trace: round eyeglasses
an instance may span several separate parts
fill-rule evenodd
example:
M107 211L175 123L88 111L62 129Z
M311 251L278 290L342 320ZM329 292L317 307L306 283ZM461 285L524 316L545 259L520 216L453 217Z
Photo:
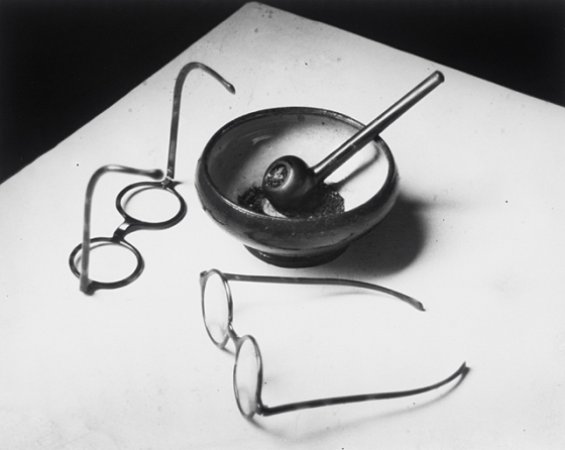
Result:
M465 362L445 379L433 384L418 388L400 391L375 393L317 399L274 406L268 406L263 403L261 397L263 382L263 363L260 348L255 338L250 335L238 336L233 327L233 301L229 283L233 281L248 282L346 286L370 290L384 294L407 303L418 310L424 311L423 305L418 301L404 294L385 287L360 281L332 278L288 277L244 275L222 272L216 269L211 269L200 274L202 313L207 334L217 347L224 348L230 339L235 344L235 361L233 371L233 387L238 409L244 417L251 418L256 414L266 416L303 409L364 401L396 398L416 395L436 389L460 377L463 378L469 370Z
M71 270L80 280L80 290L88 294L92 294L98 289L110 289L122 287L132 282L139 277L144 267L144 262L139 251L124 239L130 233L141 229L154 230L160 230L174 226L184 218L187 212L186 202L175 188L180 183L174 180L176 159L181 98L183 88L186 77L193 69L200 69L207 73L217 80L231 93L235 93L234 86L211 68L199 62L190 62L181 69L176 79L173 97L172 115L166 173L159 170L148 171L119 165L107 165L100 168L94 173L88 183L85 198L83 237L82 243L76 246L72 251L69 258L69 263ZM131 184L120 191L117 196L115 204L118 211L125 221L116 229L111 237L100 237L90 238L90 222L92 198L95 186L99 178L107 172L119 172L146 176L158 181L143 181ZM89 263L91 250L106 245L117 245L129 251L136 258L136 266L128 275L115 281L98 281L89 279ZM177 205L175 214L163 220L150 221L144 220L129 213L126 209L126 205L132 198L146 195L157 191L164 192L172 197Z
M158 182L146 181L132 184L124 188L118 195L116 201L116 207L125 220L147 229L163 229L168 228L176 224L182 220L186 214L187 208L185 201L175 188L180 183L174 180L175 174L176 158L180 112L181 98L184 84L188 74L195 69L201 70L211 76L224 86L230 93L235 94L235 87L214 70L206 65L199 62L190 62L181 68L176 79L174 89L169 144L166 173L164 178ZM161 189L175 197L179 204L178 212L170 218L162 221L153 222L145 221L133 217L126 212L123 200L129 198L134 195L141 195L156 189Z

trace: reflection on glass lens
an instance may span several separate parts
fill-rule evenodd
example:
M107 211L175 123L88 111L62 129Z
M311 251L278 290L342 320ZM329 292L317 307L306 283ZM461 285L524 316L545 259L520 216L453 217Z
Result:
M212 273L207 280L204 290L203 306L203 310L206 329L214 342L219 345L223 344L227 336L228 323L229 319L229 310L227 294L222 278L217 273Z
M236 356L236 364L234 370L234 388L238 406L243 415L248 417L252 416L257 410L257 405L259 392L260 376L260 359L259 350L253 339L249 336L245 336L242 341Z

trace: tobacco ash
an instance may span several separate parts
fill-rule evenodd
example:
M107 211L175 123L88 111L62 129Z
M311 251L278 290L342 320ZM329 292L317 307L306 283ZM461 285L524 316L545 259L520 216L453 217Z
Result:
M238 196L237 201L239 205L244 207L255 212L263 213L262 204L265 197L263 190L259 186L253 185L247 190L242 194Z
M238 204L254 212L271 216L279 216L291 218L306 219L314 219L341 213L345 211L343 198L333 185L329 185L325 183L322 183L318 186L317 191L314 195L315 201L303 206L299 210L285 211L277 211L270 203L261 187L253 185L237 198Z

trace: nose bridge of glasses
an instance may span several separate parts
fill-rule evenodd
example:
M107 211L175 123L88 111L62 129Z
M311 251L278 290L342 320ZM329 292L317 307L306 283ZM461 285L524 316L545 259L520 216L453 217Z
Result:
M242 338L242 337L238 335L233 326L232 319L231 315L230 315L227 326L227 334L229 338L233 341L236 346L241 342Z
M126 221L122 222L114 232L112 236L112 241L118 243L124 240L127 235L132 232L140 229L139 225Z

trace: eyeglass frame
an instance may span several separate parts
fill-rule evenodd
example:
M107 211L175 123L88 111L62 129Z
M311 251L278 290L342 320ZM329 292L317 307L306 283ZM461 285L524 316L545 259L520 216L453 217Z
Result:
M73 249L69 257L69 263L72 273L80 279L79 286L80 290L89 295L93 294L97 289L113 289L125 286L136 280L144 269L144 262L140 252L132 245L124 239L128 233L142 229L150 229L159 230L171 227L178 223L186 216L187 206L184 199L175 188L180 182L174 180L181 100L184 83L188 74L195 69L203 70L217 80L230 92L234 95L235 87L215 71L204 64L197 62L189 62L182 67L177 76L174 89L169 144L166 173L160 170L149 170L137 169L132 167L112 164L103 166L96 170L89 180L85 194L84 211L83 236L82 242ZM94 189L101 176L108 172L118 172L146 176L161 181L143 181L131 184L122 189L116 197L115 206L124 221L115 231L111 237L100 237L90 238L90 221ZM109 282L96 281L89 278L89 266L91 245L101 243L120 246L127 249L136 257L137 265L129 275L120 280ZM175 216L163 221L153 222L141 220L132 216L127 212L123 203L124 198L133 191L137 193L151 189L162 189L174 195L180 204ZM81 251L81 270L77 265L77 255Z
M127 174L146 176L155 179L162 177L163 173L160 169L146 170L120 165L105 165L95 171L87 185L84 207L84 219L82 243L78 244L71 252L69 256L69 265L73 274L79 278L80 290L89 296L99 289L112 289L124 286L132 282L139 277L144 268L144 262L140 252L124 238L130 232L143 227L143 223L132 217L130 222L122 213L126 221L116 229L111 237L90 237L92 206L93 193L98 180L105 174L111 172L119 172ZM129 275L118 281L105 282L90 279L89 274L90 255L92 244L99 243L117 245L128 250L136 257L137 265ZM77 265L78 253L81 252L80 260L81 264L80 271Z
M397 398L415 395L433 390L449 383L458 377L464 378L470 370L465 362L454 372L446 378L433 384L418 388L408 390L334 397L295 402L274 406L268 406L264 404L261 397L263 382L263 364L261 352L256 339L251 335L238 336L233 327L233 300L229 281L314 285L331 285L360 288L375 291L393 297L406 303L418 310L425 311L423 304L419 301L407 295L380 285L355 280L336 278L293 277L249 275L224 272L214 268L200 273L201 301L202 314L206 331L209 337L216 347L224 349L231 338L235 348L235 357L232 380L237 407L243 416L250 420L254 415L267 416L303 409L373 400ZM226 334L221 342L217 342L210 332L207 325L205 307L205 289L208 279L214 274L218 275L222 281L226 296L228 307L228 320L226 328ZM250 413L246 413L240 404L238 389L236 385L236 373L240 348L246 340L250 340L254 348L257 361L257 386L254 398L255 409Z

